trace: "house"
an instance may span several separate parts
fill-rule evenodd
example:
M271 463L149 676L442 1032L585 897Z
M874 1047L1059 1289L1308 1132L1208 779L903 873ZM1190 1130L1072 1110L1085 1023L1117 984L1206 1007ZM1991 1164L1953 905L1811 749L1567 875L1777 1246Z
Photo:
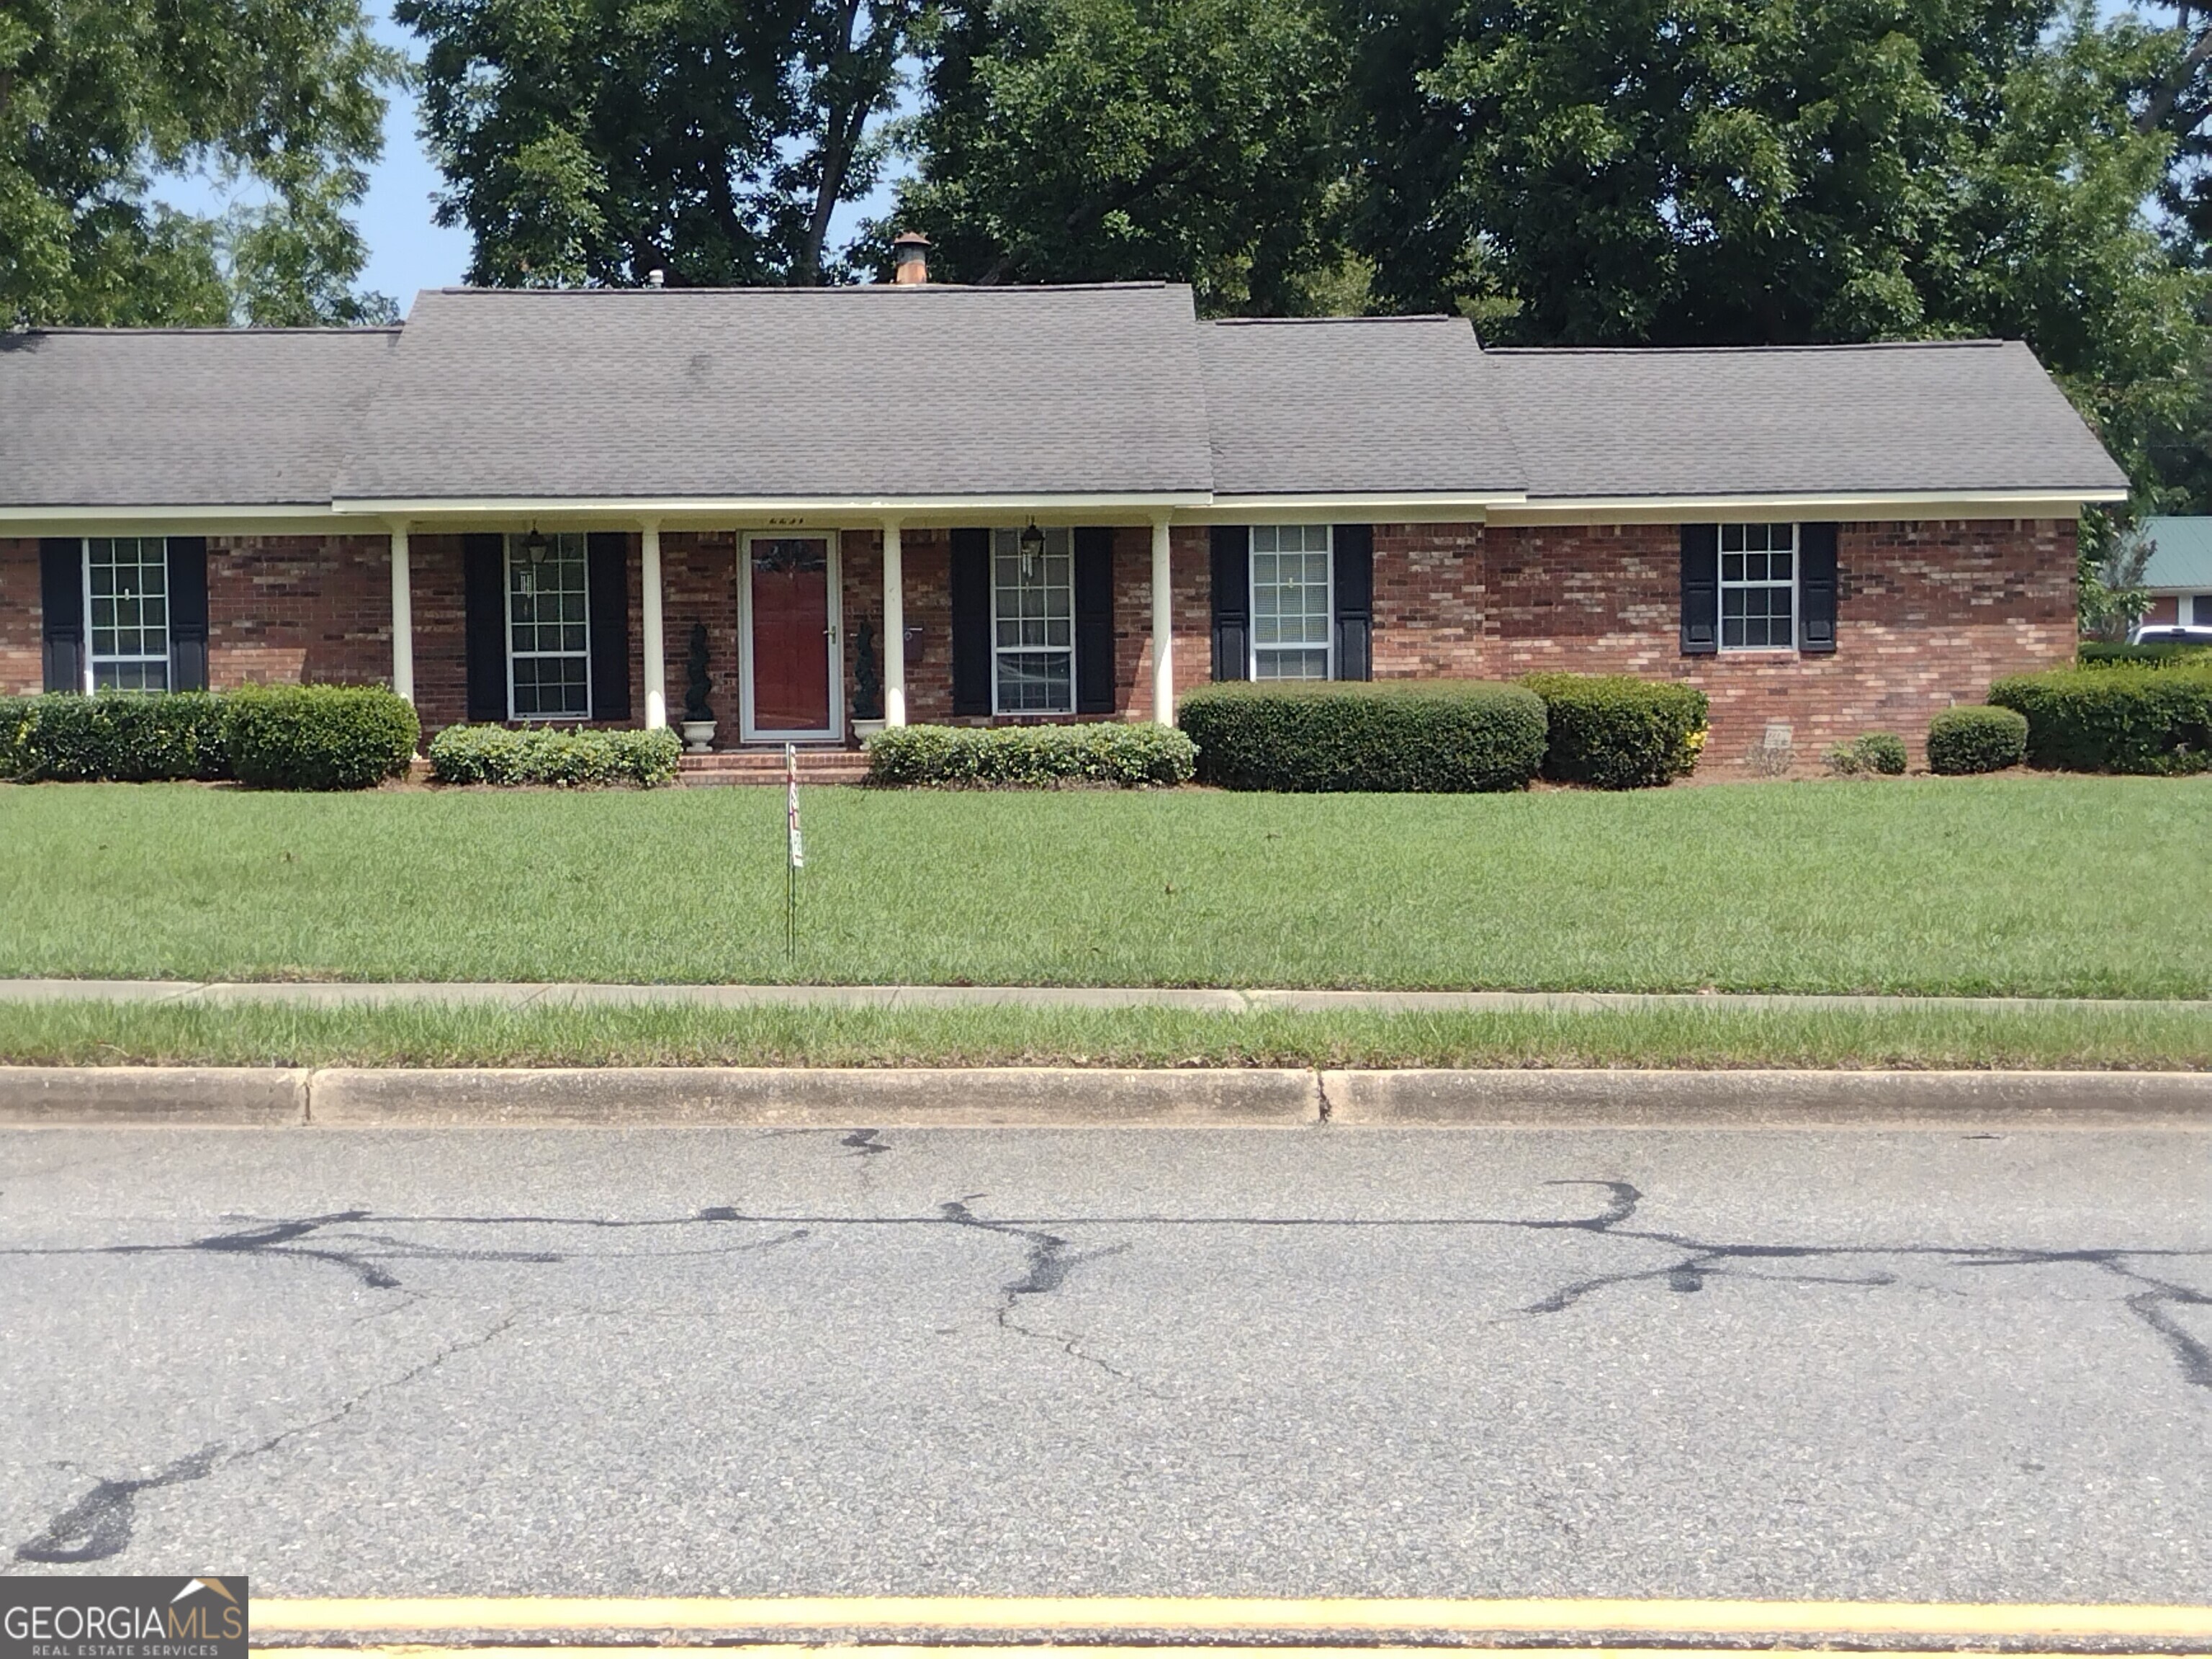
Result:
M2192 516L2150 516L2142 520L2139 528L2152 547L2142 581L2151 598L2150 605L2142 620L2144 627L2179 625L2212 628L2212 518Z
M257 680L390 683L434 729L464 720L661 725L680 709L689 640L703 626L722 745L848 741L857 722L1173 718L1176 690L1221 678L1513 677L1536 669L1624 672L1695 683L1712 698L1711 760L1737 760L1780 732L1802 750L1876 727L1918 741L1935 710L1981 696L1992 677L2069 661L2074 650L2075 520L2082 504L2121 500L2126 481L2023 345L1993 342L1748 349L1483 349L1464 319L1201 320L1179 284L973 289L909 281L838 289L424 292L401 327L341 331L35 331L0 336L0 690L226 687Z

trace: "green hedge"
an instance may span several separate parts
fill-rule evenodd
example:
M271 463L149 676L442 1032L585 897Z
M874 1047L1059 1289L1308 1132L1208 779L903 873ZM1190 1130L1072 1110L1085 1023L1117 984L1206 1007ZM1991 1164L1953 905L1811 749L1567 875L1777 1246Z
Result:
M883 785L930 785L1033 787L1084 782L1133 787L1186 783L1193 775L1195 754L1191 739L1180 731L1151 723L1098 722L1081 724L990 728L912 726L886 729L868 741L869 782Z
M1966 704L1939 712L1931 720L1927 743L1929 769L1936 774L1957 775L1992 772L2019 764L2025 757L2029 731L2028 720L2013 708Z
M221 699L205 693L149 694L104 692L95 696L68 693L0 698L0 776L30 781L215 780L230 775Z
M428 755L434 780L445 784L657 787L672 782L678 775L681 742L672 730L559 730L543 728L513 730L494 726L457 726L446 728L430 743Z
M2145 665L2157 667L2212 666L2212 647L2170 642L2136 645L2082 641L2077 647L2077 665L2082 667L2103 667L2118 665Z
M385 688L324 686L246 688L225 697L225 738L234 776L251 787L291 790L362 789L405 772L420 734L416 712L407 702Z
M2212 670L2119 665L2097 669L2061 670L1999 680L1990 688L1989 702L2021 714L2027 721L2026 755L2030 765L2051 769L2138 774L2194 773L2212 766Z
M1180 724L1197 746L1199 781L1228 788L1280 791L1470 792L1524 788L1543 763L1547 728L1543 700L1525 686L1470 681L1397 681L1379 683L1227 683L1194 690L1181 703Z
M1901 738L1893 733L1879 732L1863 734L1848 743L1834 744L1825 756L1829 767L1842 775L1903 775L1907 769L1908 755Z
M1521 681L1545 701L1548 736L1541 774L1549 780L1611 789L1658 787L1691 773L1705 744L1709 703L1704 692L1680 684L1620 676L1537 673Z

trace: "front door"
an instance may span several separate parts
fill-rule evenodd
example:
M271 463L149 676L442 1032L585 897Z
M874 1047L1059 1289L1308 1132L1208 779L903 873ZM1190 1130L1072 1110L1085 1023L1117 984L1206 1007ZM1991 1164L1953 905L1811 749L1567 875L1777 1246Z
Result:
M744 736L753 739L833 738L842 737L842 700L838 697L836 558L835 538L826 534L763 534L746 537L744 574L747 675Z

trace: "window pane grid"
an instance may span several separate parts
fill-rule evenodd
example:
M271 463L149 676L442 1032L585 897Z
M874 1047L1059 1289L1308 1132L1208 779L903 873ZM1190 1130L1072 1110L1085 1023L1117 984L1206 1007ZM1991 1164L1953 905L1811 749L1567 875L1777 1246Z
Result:
M516 719L588 719L590 713L586 545L581 532L561 532L546 537L543 558L532 561L525 537L507 538L507 593L512 714Z
M1784 649L1795 647L1796 527L1793 524L1722 525L1720 531L1721 648L1725 649Z
M994 530L992 555L995 706L999 713L1053 714L1073 712L1073 532L1066 528L1045 529L1042 551L1024 561L1018 529Z
M1328 678L1330 672L1329 649L1333 618L1329 526L1323 525L1255 526L1251 531L1253 673L1255 679Z
M89 654L94 688L135 690L167 690L167 545L165 538L94 538L86 543L86 570L89 613Z

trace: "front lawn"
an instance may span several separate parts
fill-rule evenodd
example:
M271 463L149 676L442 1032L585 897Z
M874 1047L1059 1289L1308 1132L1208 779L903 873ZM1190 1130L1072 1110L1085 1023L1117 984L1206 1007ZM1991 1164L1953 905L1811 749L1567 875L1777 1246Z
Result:
M1000 794L823 789L807 792L799 951L785 957L782 796L749 789L588 793L388 791L356 796L286 795L184 786L0 787L0 974L140 977L890 981L1861 991L2194 998L2212 994L2212 781L2011 777L1469 797L1291 797L1197 792Z

